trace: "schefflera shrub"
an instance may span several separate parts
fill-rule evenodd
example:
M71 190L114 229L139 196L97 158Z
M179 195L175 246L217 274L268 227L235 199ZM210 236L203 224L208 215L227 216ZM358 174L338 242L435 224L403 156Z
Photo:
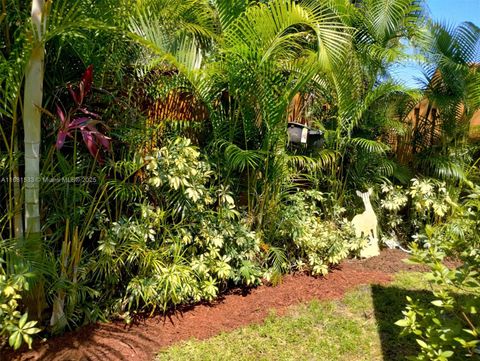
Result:
M365 240L357 238L350 222L340 214L345 210L334 215L323 214L320 206L325 200L324 194L315 190L299 190L298 192L288 195L278 217L278 225L276 237L289 251L290 258L294 259L297 268L309 270L314 275L324 275L328 273L330 266L335 265L365 245Z
M424 232L418 237L418 241L412 245L412 253L411 262L428 266L430 270L426 276L432 287L433 299L430 303L407 296L407 305L403 312L404 318L396 322L404 334L414 334L420 349L419 354L409 357L410 360L429 360L441 361L480 360L480 187L476 186L465 198L461 204L455 205L453 214L445 223L434 226L426 226ZM457 268L444 263L447 256L458 261Z
M107 280L113 278L115 283L126 285L123 294L118 299L116 308L126 313L127 318L132 311L161 309L165 310L180 304L214 299L220 290L230 284L255 285L260 283L261 271L255 261L260 250L258 236L244 225L227 186L217 185L211 167L187 138L180 137L166 142L162 148L154 150L145 157L145 192L147 196L136 208L133 216L114 223L101 242L99 250L107 258L104 269L100 272Z
M32 276L24 270L15 267L16 274L8 275L5 270L6 262L0 257L0 349L4 341L8 340L8 345L16 350L25 342L30 349L33 341L32 336L40 332L42 330L36 327L38 321L28 321L28 313L22 313L20 304L22 297L22 292L27 291L29 286L27 279Z

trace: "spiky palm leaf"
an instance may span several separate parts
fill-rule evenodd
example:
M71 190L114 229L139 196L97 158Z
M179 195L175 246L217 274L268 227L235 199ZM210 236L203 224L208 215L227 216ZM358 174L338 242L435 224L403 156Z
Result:
M260 169L261 164L264 159L264 155L262 151L256 150L245 150L241 148L234 144L225 144L225 159L228 165L231 169L236 170L242 172L246 169L249 168L256 170Z

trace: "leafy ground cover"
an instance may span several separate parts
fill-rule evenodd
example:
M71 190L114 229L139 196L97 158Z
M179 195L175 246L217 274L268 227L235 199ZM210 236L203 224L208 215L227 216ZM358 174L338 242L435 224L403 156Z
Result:
M342 300L330 301L316 301L292 307L285 316L279 316L273 311L263 324L249 326L202 341L192 340L178 344L159 353L157 361L170 360L277 360L366 360L403 360L405 356L416 353L416 342L410 337L399 338L400 327L393 325L397 319L401 318L406 296L428 300L432 298L422 274L402 272L396 275L394 282L387 286L375 285L361 286L346 295Z

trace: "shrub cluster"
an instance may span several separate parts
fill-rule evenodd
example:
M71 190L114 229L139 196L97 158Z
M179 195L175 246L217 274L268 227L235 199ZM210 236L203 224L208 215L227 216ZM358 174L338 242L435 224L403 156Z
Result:
M466 195L463 201L455 206L452 215L446 222L432 226L428 224L416 243L412 244L412 262L428 266L429 270L427 277L432 286L432 291L435 299L430 304L409 297L403 318L395 323L403 328L403 333L414 334L420 347L420 353L411 360L480 360L480 272L480 188L477 186ZM456 260L457 267L449 266L445 263L447 257L451 260Z

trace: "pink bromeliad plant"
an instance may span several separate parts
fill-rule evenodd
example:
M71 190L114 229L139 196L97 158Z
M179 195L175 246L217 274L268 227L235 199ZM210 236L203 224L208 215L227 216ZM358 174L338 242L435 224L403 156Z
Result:
M74 90L70 83L67 86L75 105L66 113L57 103L56 109L60 124L58 131L56 143L56 147L59 151L64 145L67 137L74 138L74 132L79 131L87 148L91 155L101 163L104 163L100 153L101 148L109 152L111 139L103 134L97 129L97 125L102 124L99 115L88 110L83 103L86 95L90 92L93 80L93 65L90 65L86 70L80 82L77 90Z

